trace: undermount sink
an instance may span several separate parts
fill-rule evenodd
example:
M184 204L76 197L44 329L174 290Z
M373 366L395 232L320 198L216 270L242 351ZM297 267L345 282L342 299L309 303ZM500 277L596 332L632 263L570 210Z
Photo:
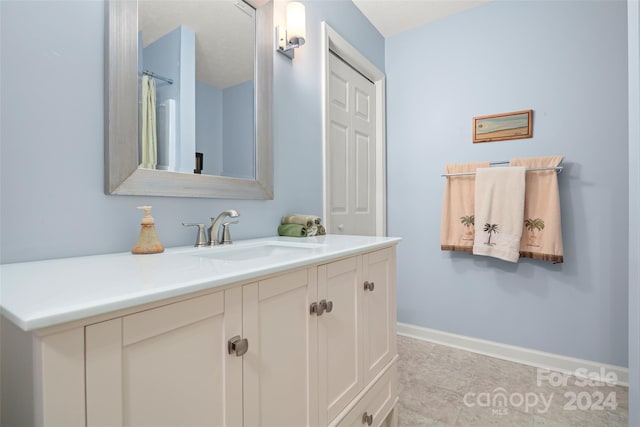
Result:
M279 241L266 241L258 243L243 245L218 246L209 248L198 249L193 255L198 257L228 261L242 261L271 256L288 256L302 253L325 246L319 243L289 242Z

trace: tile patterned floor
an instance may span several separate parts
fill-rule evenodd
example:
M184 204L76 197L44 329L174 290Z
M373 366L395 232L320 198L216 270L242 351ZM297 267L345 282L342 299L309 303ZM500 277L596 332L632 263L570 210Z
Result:
M443 426L568 427L618 427L627 426L628 400L628 389L621 386L586 384L576 377L540 371L536 368L410 338L398 336L400 400L398 406L398 423L400 427Z

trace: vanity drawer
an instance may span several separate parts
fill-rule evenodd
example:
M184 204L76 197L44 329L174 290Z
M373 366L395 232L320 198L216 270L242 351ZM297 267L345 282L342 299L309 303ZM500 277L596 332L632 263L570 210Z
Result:
M393 408L397 401L397 364L395 360L386 370L385 372L353 408L347 414L337 425L337 427L347 427L378 426L384 425L387 416Z

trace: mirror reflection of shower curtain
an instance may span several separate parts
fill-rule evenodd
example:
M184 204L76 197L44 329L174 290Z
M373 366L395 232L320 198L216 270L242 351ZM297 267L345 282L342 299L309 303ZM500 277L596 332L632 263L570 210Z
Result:
M142 123L141 146L141 168L155 169L157 164L157 142L156 119L156 91L155 80L147 75L142 75Z

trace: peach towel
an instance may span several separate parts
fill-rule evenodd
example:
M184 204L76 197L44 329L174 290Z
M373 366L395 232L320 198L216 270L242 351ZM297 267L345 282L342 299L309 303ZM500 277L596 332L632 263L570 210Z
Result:
M522 221L524 209L525 185L525 167L496 167L494 168L481 168L477 170L476 175L475 200L476 204L475 209L476 229L473 250L473 254L493 257L515 263L519 258L519 249L522 232Z
M560 202L557 175L556 170L546 170L544 171L527 171L526 176L526 188L522 238L520 244L520 257L537 259L557 263L563 263L563 245L561 225ZM511 159L510 166L523 166L527 168L556 167L563 161L563 156L549 156L547 157L525 158Z
M450 176L446 178L441 221L441 250L472 252L474 236L475 182L475 175L463 175L461 176ZM450 164L445 166L445 173L456 173L475 172L477 168L490 168L489 162L476 162L478 163Z

